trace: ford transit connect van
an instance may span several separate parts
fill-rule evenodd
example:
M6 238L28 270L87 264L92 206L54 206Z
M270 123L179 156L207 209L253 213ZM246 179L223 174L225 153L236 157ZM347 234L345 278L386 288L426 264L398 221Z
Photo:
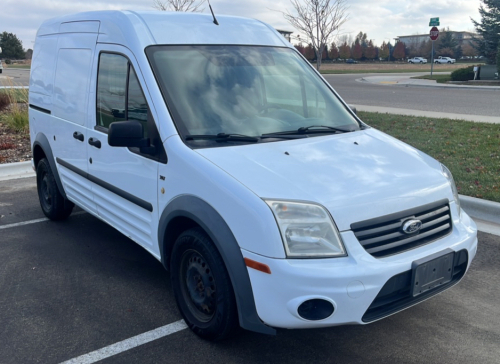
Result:
M55 221L69 217L75 204L123 233L153 255L168 269L179 309L188 326L201 337L213 340L223 339L237 327L273 335L276 328L313 328L347 324L367 324L395 313L448 289L462 279L477 251L477 233L475 224L461 208L452 175L445 166L423 153L363 123L313 67L273 27L256 20L221 15L215 23L212 15L153 12L106 11L77 14L47 21L37 31L29 90L31 140L40 202L44 214Z

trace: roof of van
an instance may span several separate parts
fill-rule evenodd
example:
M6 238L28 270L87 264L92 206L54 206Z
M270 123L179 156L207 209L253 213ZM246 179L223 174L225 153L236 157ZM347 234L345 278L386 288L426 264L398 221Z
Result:
M246 45L284 46L291 46L277 31L267 24L254 19L230 16L216 15L219 25L214 24L212 14L189 13L154 11L130 11L99 11L74 14L52 19L43 23L38 31L37 36L65 33L99 33L98 42L103 43L118 43L126 45L132 42L142 48L155 44L223 44Z

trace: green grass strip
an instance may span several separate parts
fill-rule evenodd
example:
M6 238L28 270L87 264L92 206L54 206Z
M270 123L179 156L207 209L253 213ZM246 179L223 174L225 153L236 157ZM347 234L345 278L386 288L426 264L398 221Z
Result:
M436 75L429 75L410 77L413 79L421 79L434 80L438 83L445 83L449 81L451 81L451 75L443 75L440 74Z

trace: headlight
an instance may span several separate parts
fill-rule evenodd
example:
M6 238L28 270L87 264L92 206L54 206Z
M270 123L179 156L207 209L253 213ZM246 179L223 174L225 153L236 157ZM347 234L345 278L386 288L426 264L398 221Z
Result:
M461 213L460 202L457 189L452 175L448 168L445 165L441 164L443 174L448 180L451 186L455 201L458 211L459 218Z
M316 204L285 201L269 200L264 200L270 207L277 221L282 237L287 257L292 258L322 258L346 256L346 252L341 240L338 232L329 214L324 208Z

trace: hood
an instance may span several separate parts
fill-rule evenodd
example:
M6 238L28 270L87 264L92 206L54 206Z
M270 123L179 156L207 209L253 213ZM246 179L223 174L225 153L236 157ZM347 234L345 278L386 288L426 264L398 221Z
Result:
M445 198L452 200L453 196L447 179L443 176L439 162L410 146L370 127L366 130L336 135L321 136L285 141L262 143L231 147L200 149L196 151L239 181L261 198L308 201L321 204L329 210L340 231L349 230L352 223L385 215L419 206Z

